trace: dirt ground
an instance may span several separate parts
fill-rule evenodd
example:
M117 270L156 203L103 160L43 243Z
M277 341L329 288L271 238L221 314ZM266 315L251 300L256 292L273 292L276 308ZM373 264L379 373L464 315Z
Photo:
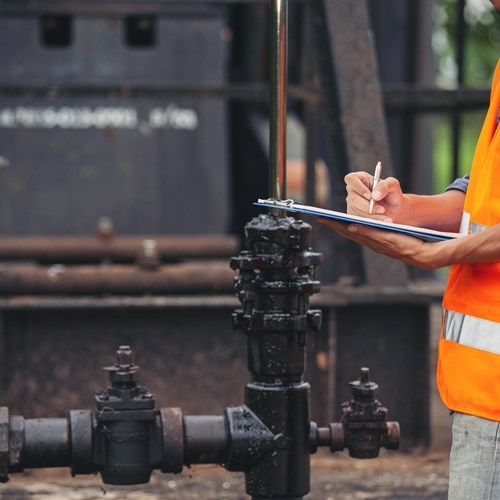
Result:
M325 451L313 457L311 463L311 492L305 497L309 500L408 499L446 499L447 481L447 453L435 451L421 453L383 452L379 458L371 460L355 460L342 453L331 455ZM154 473L151 481L146 485L121 487L102 484L98 476L79 476L73 479L66 469L29 471L21 475L13 475L7 484L0 486L0 498L12 500L158 500L162 499L183 500L244 500L250 498L245 493L243 474L229 472L217 466L196 466L178 475Z

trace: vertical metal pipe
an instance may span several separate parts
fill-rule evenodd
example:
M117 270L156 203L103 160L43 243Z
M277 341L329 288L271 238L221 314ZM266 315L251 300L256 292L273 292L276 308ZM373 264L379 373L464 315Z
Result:
M270 75L270 125L269 132L270 136L269 147L270 170L269 185L270 197L286 199L286 119L287 111L286 106L287 64L287 0L270 0L270 65L269 69Z

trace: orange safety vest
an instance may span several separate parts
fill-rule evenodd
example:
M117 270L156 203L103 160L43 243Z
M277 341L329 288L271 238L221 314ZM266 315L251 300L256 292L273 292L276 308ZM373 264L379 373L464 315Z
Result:
M449 278L443 299L444 316L440 340L437 373L437 384L443 402L450 409L500 422L500 262L485 264L464 264L451 266ZM490 104L475 151L467 193L465 199L461 230L470 234L500 223L500 131L497 125L500 102L500 59L496 68L490 96Z

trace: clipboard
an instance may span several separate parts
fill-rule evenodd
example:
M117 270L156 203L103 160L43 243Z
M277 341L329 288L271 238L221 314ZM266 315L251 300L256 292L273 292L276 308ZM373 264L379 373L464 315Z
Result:
M328 218L348 224L354 223L413 236L429 242L444 241L457 238L465 235L464 233L446 232L402 224L386 222L378 220L312 206L305 205L298 203L291 199L283 200L272 198L260 199L253 205L284 210L290 212L304 214L317 217L323 217Z

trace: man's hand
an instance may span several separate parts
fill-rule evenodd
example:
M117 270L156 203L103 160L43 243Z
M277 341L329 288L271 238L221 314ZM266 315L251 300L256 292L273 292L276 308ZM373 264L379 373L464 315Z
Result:
M412 266L427 270L433 270L445 265L440 257L440 247L449 242L437 242L429 243L415 237L400 233L382 230L358 224L347 224L327 218L319 218L318 221L342 236L367 247L376 252L401 261Z
M354 172L346 175L344 179L346 184L347 198L346 196L347 208L347 213L365 217L369 217L390 222L396 222L403 217L400 216L407 208L407 200L401 189L400 183L397 179L390 177L379 181L373 193L373 199L375 203L372 214L369 213L369 203L372 197L373 176L366 172Z

